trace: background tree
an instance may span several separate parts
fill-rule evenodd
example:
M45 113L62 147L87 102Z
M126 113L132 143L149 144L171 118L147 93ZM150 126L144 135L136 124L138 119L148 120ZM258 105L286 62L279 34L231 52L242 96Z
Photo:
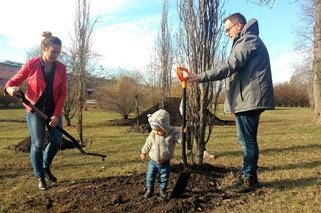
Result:
M295 75L303 77L299 77L305 84L308 91L309 103L310 107L314 107L313 100L313 84L311 84L313 77L312 69L313 61L313 39L314 31L315 9L315 0L307 0L301 3L301 8L300 19L302 24L296 27L295 32L297 38L295 44L295 49L297 53L300 57L296 64L296 68Z
M187 64L189 68L190 72L200 73L210 69L215 69L215 60L218 55L218 50L221 30L222 28L222 1L216 0L200 0L196 1L190 0L179 0L178 10L180 21L180 35L178 39L179 45L181 49L179 54L181 58L180 60L182 64ZM212 126L209 126L207 137L206 132L207 122L209 117L208 108L211 98L213 94L212 83L205 83L203 84L196 84L190 85L188 104L188 110L193 134L197 145L196 149L195 160L195 164L202 164L205 145L211 134Z
M315 108L313 122L319 124L321 124L321 0L316 0L315 11L315 23L314 27L313 56L313 63L312 67L313 75L313 96L314 110Z
M42 51L40 45L38 46L36 46L27 51L26 56L27 60L28 60L35 57L40 56L42 55Z
M313 100L314 110L313 123L317 124L321 124L321 0L315 0L314 2L315 6L313 12L314 10L313 39L313 52L312 75L312 81L311 81L313 89ZM272 5L276 1L274 0L251 0L251 1L261 5L265 5L269 4ZM311 10L306 12L311 13Z
M92 34L97 20L96 18L93 22L90 18L90 6L87 0L76 0L76 7L74 25L73 33L71 38L72 44L71 48L69 50L71 57L71 68L75 82L73 86L75 90L76 105L77 119L77 129L80 141L83 143L83 112L84 106L86 99L86 92L88 80L88 76L93 69L92 59L97 56L91 51L92 41Z
M171 73L173 65L173 53L171 39L171 35L168 23L168 0L163 0L162 7L162 13L161 24L159 32L159 35L157 43L157 48L159 60L159 64L160 74L159 78L161 90L160 101L160 108L164 107L165 98L170 94L170 90L172 82L171 81Z
M72 54L63 53L61 56L63 59L67 68L67 92L65 101L64 106L63 116L64 116L66 122L66 126L71 126L71 119L75 116L76 110L76 91L74 86L76 83L75 72L73 63L75 62L75 54L72 53L74 52L69 52Z
M158 62L157 61L157 50L158 49L154 48L154 52L150 54L150 59L149 63L148 68L147 82L146 83L148 87L150 87L152 105L154 105L159 102L161 98L160 95L159 81L160 77L159 73L159 69L157 66Z
M139 84L139 79L142 78L128 73L124 73L118 77L114 82L109 83L109 84L99 88L95 93L95 97L98 101L100 108L105 109L119 113L123 119L128 119L129 115L136 110L136 98L135 100L136 95L139 99L143 92L143 85Z
M274 88L275 102L277 106L286 107L309 107L309 100L308 89L305 84L300 81L300 75L293 75L290 81L288 82L280 83L275 85Z

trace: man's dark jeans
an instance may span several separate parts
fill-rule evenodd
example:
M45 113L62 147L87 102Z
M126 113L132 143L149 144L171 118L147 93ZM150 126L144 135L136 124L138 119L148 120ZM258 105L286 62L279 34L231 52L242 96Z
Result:
M257 141L257 132L259 123L260 115L263 112L260 110L252 110L254 111L249 111L238 113L236 113L236 124L239 141L242 146L243 150L243 164L242 175L246 177L251 177L257 175L257 165L259 157L259 149Z

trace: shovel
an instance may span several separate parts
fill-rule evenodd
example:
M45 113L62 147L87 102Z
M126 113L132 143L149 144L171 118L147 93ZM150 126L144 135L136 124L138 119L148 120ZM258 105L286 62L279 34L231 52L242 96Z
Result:
M107 156L103 154L100 154L87 152L84 150L77 140L61 127L57 125L55 128L72 141L72 142L79 150L82 155L89 155L101 157L103 161ZM14 95L19 99L25 104L29 106L34 112L36 114L40 117L45 120L47 124L50 122L50 118L36 107L32 104L31 104L29 100L25 98L25 96L22 90L20 90L18 94Z
M188 78L188 71L186 68L182 67L178 67L177 70L177 75L180 81L181 81L182 91L182 116L183 120L182 125L182 158L184 166L185 170L187 165L186 152L186 134L184 130L185 130L186 126L186 86ZM177 198L181 196L184 192L191 174L189 171L183 171L185 172L181 172L175 185L172 193L169 199L173 198Z

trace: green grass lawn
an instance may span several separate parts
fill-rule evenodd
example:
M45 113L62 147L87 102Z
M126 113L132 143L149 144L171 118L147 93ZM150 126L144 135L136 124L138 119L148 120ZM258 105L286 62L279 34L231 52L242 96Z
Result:
M267 111L262 114L258 137L260 147L259 174L259 179L264 186L260 193L251 193L242 195L236 199L226 199L223 205L219 206L214 212L321 212L321 135L320 126L311 125L313 110L305 108L279 108L273 111ZM120 118L116 113L87 111L84 115L84 134L89 144L85 147L86 151L107 154L106 161L101 161L99 157L87 156L81 156L76 149L58 152L51 169L59 178L61 182L84 180L135 173L146 173L146 162L139 160L139 152L146 139L147 134L129 132L127 127L106 126L105 122L111 119ZM42 192L37 189L37 184L32 172L29 156L24 153L17 153L6 148L10 145L14 145L29 134L24 121L24 110L20 109L5 110L1 108L0 116L0 212L19 212L19 210L27 208L30 212L37 211L37 206L18 206L22 203L25 205L36 196L42 196ZM206 149L218 156L214 159L205 159L205 162L215 165L222 165L226 167L242 167L242 152L236 136L235 126L215 126L211 138ZM67 127L66 130L76 137L76 127ZM177 155L173 163L180 161L180 146L176 150ZM233 116L225 116L221 119L233 119Z

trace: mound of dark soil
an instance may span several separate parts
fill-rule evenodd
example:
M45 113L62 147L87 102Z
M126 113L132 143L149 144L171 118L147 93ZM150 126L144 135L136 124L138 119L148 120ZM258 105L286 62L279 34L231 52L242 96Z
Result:
M185 192L182 197L171 199L162 199L159 195L159 188L157 184L155 187L155 194L150 198L144 198L143 195L144 194L145 174L130 174L126 176L114 177L89 181L80 181L69 183L59 183L52 187L46 196L48 198L40 202L34 199L27 204L30 205L34 202L42 205L45 211L52 212L125 212L138 213L146 212L150 213L171 212L208 212L218 206L223 204L225 199L231 198L231 196L218 189L217 183L232 170L222 167L217 167L207 164L205 164L199 167L190 166L188 170L192 172ZM174 187L180 173L183 169L182 165L177 165L172 167L172 171L168 188L169 195Z
M10 150L14 150L18 152L25 152L29 153L30 152L31 142L31 138L30 136L22 140L15 145L11 145L7 148ZM63 140L61 145L59 149L61 150L68 149L76 148L76 145L70 141L66 139L63 136ZM45 149L49 142L49 138L48 133L46 130L45 138L44 149Z

